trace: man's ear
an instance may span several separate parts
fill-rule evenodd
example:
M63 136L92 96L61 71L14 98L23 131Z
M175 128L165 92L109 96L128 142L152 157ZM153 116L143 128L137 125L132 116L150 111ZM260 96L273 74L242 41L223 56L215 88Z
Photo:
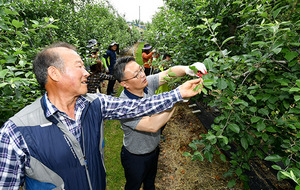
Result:
M120 84L122 86L125 88L128 88L127 82L125 81L121 81Z
M59 81L61 77L61 73L60 73L59 69L55 68L57 67L51 66L47 69L48 75L52 80L57 82Z

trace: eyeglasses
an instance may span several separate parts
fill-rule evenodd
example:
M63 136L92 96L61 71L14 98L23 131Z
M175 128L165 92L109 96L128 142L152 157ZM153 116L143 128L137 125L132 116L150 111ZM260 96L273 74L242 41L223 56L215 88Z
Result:
M142 67L141 66L137 74L133 77L128 79L122 80L123 81L127 81L135 78L138 79L139 79L142 74L143 72L144 74L144 68Z

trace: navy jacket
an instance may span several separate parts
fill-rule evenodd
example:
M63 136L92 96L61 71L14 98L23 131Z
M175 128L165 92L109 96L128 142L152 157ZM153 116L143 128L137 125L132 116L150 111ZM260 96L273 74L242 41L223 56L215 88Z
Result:
M106 184L105 170L100 148L100 143L103 138L102 119L100 111L100 100L93 97L88 97L90 98L81 116L82 125L81 138L80 144L73 135L69 132L65 126L52 116L49 118L45 118L45 101L43 96L25 109L21 115L17 115L11 118L18 127L24 138L30 151L30 168L26 168L26 177L25 181L26 185L26 190L35 189L51 189L82 190L91 189L90 186L95 190L105 190Z

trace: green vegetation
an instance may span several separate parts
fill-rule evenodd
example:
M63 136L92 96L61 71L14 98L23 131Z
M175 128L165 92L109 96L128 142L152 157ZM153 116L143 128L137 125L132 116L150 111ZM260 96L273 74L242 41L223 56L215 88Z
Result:
M140 65L143 65L142 53L142 49L144 46L145 42L140 42L137 50L136 51L136 55L135 53L136 57L135 58L137 63Z
M296 0L283 0L279 1L265 0L245 0L241 1L221 0L167 0L165 5L154 17L152 24L147 25L148 31L144 31L145 40L157 49L159 53L170 53L175 64L183 64L188 65L197 61L203 61L210 72L204 77L207 96L200 95L198 100L206 103L211 107L217 107L220 111L221 115L216 118L211 130L199 140L193 141L190 145L196 152L186 154L193 158L201 160L205 158L211 161L213 155L221 150L230 150L233 142L236 146L237 151L232 151L229 160L231 168L224 176L234 176L247 182L245 171L249 169L249 161L254 158L275 162L272 167L278 171L278 180L290 178L300 187L300 123L300 55L299 51L300 43L299 39L300 23L300 3ZM43 94L36 81L32 69L32 59L41 48L55 41L65 41L77 46L80 54L84 61L87 55L86 44L89 39L97 39L103 52L111 41L117 41L121 48L129 46L141 37L137 30L130 31L125 20L103 2L77 1L62 0L60 1L30 0L10 1L0 1L0 15L1 19L0 28L0 125L19 110ZM108 171L109 179L108 183L114 185L120 181L120 187L124 184L122 175L123 169L115 164L119 158L122 132L117 121L110 121L106 129L107 138L111 135L112 139L107 139L107 148L112 150L107 152L111 160L107 160L107 168L118 167L115 172ZM141 54L142 42L136 55L137 62L142 65ZM228 184L229 188L235 186L235 179ZM118 142L113 142L116 146L109 144L113 139ZM226 160L224 155L220 154L221 159Z
M121 188L125 186L125 180L124 171L121 162L120 156L121 148L123 144L123 131L120 124L118 120L107 120L109 121L105 121L105 128L104 132L105 140L105 164L107 176L107 190L114 190L123 189Z
M47 1L22 0L18 1L0 1L0 15L1 19L0 30L0 78L1 82L0 87L0 126L10 117L19 110L43 94L38 85L32 72L32 60L36 53L42 48L56 41L64 41L75 45L84 61L87 55L87 51L86 46L89 39L96 39L101 43L102 52L107 49L108 45L112 41L116 41L120 44L120 48L129 47L133 41L137 41L140 37L138 30L129 31L129 28L125 20L103 2L76 1L76 3L67 0L59 1Z
M198 101L206 102L210 107L217 107L220 111L220 115L215 119L215 123L207 134L203 134L201 140L193 141L190 145L196 152L185 154L195 159L203 160L205 158L212 162L213 153L218 153L222 160L226 160L224 154L220 154L220 150L230 150L233 143L236 147L236 151L232 151L229 160L232 168L223 176L234 176L247 182L245 171L250 169L249 161L254 158L271 161L274 169L279 171L277 176L279 180L289 178L299 185L296 187L300 189L300 123L300 55L299 51L300 11L300 3L295 0L274 1L270 0L235 1L227 0L220 1L216 0L205 1L201 0L189 0L185 1L167 0L165 6L155 16L149 30L145 32L145 39L161 53L167 52L171 54L175 64L190 64L197 61L203 62L209 70L208 74L203 77L205 89L202 94L198 97ZM233 180L228 183L228 187L232 187L237 183ZM209 96L202 96L206 92ZM247 189L247 183L243 183Z

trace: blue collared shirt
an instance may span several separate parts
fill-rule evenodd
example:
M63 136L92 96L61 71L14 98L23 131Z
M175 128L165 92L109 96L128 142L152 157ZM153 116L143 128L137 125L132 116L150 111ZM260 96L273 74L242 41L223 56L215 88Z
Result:
M12 121L8 120L2 127L0 130L0 187L11 187L9 188L18 190L22 182L21 180L24 176L25 166L29 166L30 158L30 153L22 135L17 129L17 126ZM97 94L101 103L101 110L103 119L118 119L136 117L163 111L172 107L175 103L183 100L178 89L177 89L167 93L161 94L157 96L153 96L149 99L133 100L126 100L101 94ZM70 132L75 136L78 141L80 141L81 131L81 115L88 101L81 95L77 100L75 106L75 120L71 118L65 113L58 110L49 100L46 93L44 96L46 101L46 117L53 115L57 116L61 122L65 124Z

